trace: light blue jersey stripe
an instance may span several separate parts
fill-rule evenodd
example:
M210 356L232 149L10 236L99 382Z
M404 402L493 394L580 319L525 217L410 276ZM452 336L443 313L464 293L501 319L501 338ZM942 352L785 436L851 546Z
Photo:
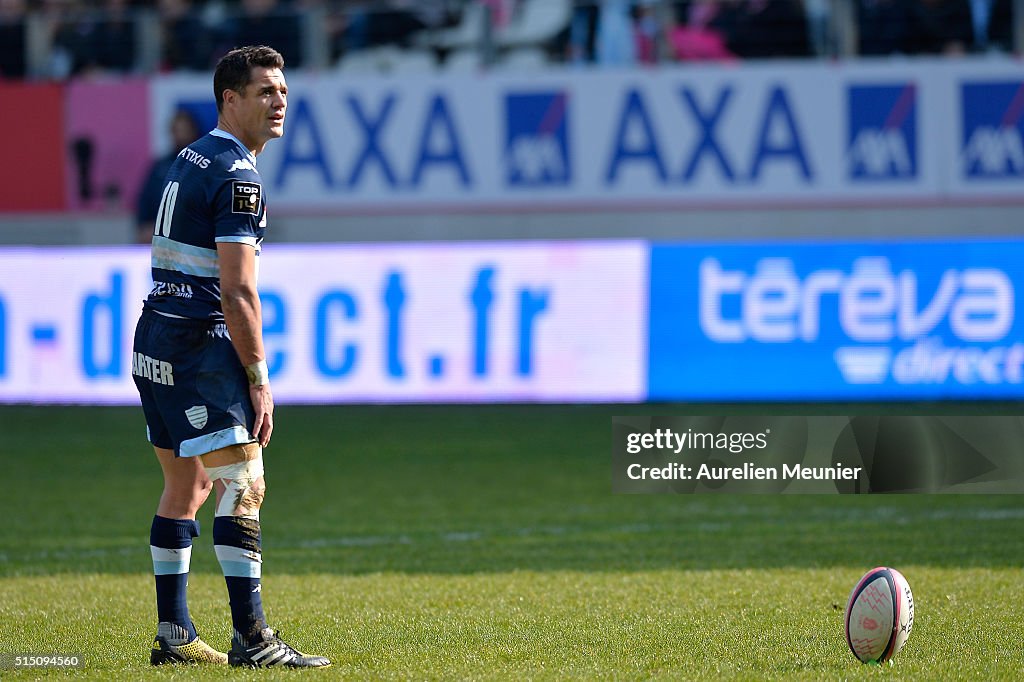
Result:
M219 264L216 250L204 248L178 242L162 236L155 236L152 243L152 266L156 268L179 272L189 275L215 278L219 278Z
M179 457L190 457L202 455L229 446L256 442L245 427L238 425L232 427L184 441L179 446Z

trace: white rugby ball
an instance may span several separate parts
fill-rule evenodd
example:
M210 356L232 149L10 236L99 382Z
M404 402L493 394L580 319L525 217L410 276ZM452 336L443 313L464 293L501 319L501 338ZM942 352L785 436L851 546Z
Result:
M887 567L876 567L863 576L852 591L845 611L845 629L847 642L854 655L863 663L884 662L893 658L905 644L913 627L914 617L914 604L912 592L904 576L897 570Z

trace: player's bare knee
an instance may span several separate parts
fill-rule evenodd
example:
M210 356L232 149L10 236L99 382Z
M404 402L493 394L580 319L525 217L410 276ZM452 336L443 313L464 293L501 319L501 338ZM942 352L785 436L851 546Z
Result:
M162 497L163 504L167 506L164 511L181 517L193 516L202 506L206 502L213 487L213 483L207 477L189 482L177 481L166 481Z

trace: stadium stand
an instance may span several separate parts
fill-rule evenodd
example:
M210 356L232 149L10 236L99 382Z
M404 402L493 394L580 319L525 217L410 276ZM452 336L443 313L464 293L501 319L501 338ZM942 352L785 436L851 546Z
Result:
M1020 51L1021 22L1013 0L664 0L460 0L351 2L340 0L161 0L157 3L122 0L3 0L0 4L0 75L6 79L64 79L84 74L125 73L208 69L226 49L242 40L275 43L285 55L291 68L322 68L361 51L389 45L431 51L439 68L453 51L480 50L484 66L500 62L503 52L519 48L541 48L551 62L608 62L594 49L597 42L610 55L608 41L618 41L615 53L632 62L749 59L776 57L943 54ZM408 68L422 70L427 63L417 55Z
M581 67L588 74L615 63L626 66L752 62L781 58L804 63L925 55L1020 54L1024 32L1023 0L503 0L373 0L161 0L157 3L128 0L0 0L0 83L67 84L76 93L79 84L105 82L112 88L159 74L206 74L222 53L239 41L272 41L287 55L289 74L322 74L356 78L378 76L460 78L489 71L506 76ZM645 206L639 226L631 207L548 211L540 206L508 212L506 206L472 205L452 211L450 206L404 215L356 212L344 221L286 209L276 215L279 238L301 240L426 238L628 236L640 232L650 237L734 233L802 234L823 218L849 232L884 234L894 209L915 219L899 221L908 229L960 231L977 211L987 212L991 229L1008 231L1017 223L1016 208L1004 201L982 206L854 206L840 213L837 221L827 208L779 205L765 211L723 204L689 207L682 221L678 209ZM67 144L67 184L83 191L68 212L53 215L7 212L0 220L0 243L116 243L131 240L130 215L136 189L88 177L86 166L105 163L86 133L74 132ZM213 124L197 109L202 125Z

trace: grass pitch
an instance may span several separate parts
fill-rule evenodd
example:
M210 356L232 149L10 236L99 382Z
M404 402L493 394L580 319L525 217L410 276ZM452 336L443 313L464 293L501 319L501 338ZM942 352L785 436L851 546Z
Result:
M268 497L264 508L264 597L269 619L298 648L332 657L331 670L307 674L329 679L937 679L1018 680L1024 667L1024 502L1018 496L614 496L610 494L610 417L626 413L683 414L670 406L383 406L375 407L279 407L274 440L267 452ZM180 678L274 679L295 673L202 668L151 670L147 650L156 624L147 531L161 486L158 467L145 440L141 409L1 407L0 456L4 468L0 515L0 652L79 654L86 666L70 675L95 679ZM847 650L841 625L846 598L863 571L882 563L900 568L915 591L916 619L913 635L892 666L861 666ZM226 591L211 547L212 504L202 511L190 579L191 612L207 642L225 648L230 628ZM0 677L32 678L45 672L0 670Z

